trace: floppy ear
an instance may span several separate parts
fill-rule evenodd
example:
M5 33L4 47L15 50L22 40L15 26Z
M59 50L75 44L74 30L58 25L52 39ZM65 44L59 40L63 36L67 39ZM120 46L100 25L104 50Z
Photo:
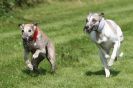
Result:
M24 28L24 24L18 24L18 25L22 30Z
M104 13L102 12L98 15L104 17Z

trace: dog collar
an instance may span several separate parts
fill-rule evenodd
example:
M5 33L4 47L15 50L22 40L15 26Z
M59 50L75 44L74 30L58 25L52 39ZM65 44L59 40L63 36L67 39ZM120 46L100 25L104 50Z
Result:
M36 28L32 38L35 42L37 40L38 32L38 28Z
M104 27L105 23L105 22L104 18L102 18L99 24L97 31L100 32L101 32Z

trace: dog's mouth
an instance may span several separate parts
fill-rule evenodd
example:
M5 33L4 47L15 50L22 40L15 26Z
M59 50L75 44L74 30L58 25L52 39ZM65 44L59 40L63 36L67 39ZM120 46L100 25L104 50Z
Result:
M29 40L26 38L22 38L23 41L27 42Z
M21 39L23 39L23 41L27 42L28 41L32 41L32 37L26 37Z
M84 32L91 33L93 30L94 26L90 27L92 28L86 27L84 27Z

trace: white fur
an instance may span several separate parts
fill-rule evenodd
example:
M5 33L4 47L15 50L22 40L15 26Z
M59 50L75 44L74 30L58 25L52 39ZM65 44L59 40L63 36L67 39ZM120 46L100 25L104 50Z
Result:
M33 65L32 65L30 60L28 59L24 62L26 62L28 69L32 71L33 69Z
M40 53L44 53L45 55L46 51L45 49L38 50L40 49L36 50L36 51L33 55L34 60L35 59L38 58L38 57Z
M101 31L100 30L99 34L95 31L91 31L90 34L91 39L94 41L99 48L100 56L102 62L104 66L106 77L109 77L110 75L109 66L112 66L114 62L115 58L117 58L119 55L120 57L123 56L123 53L120 53L121 40L122 42L123 40L123 34L120 27L113 21L111 20L104 20L105 23L104 24ZM107 22L107 21L111 23L111 24L115 29L116 33L115 34L114 29L111 28ZM109 52L112 47L113 49L111 56L109 56ZM107 58L110 58L109 62L107 64ZM98 37L97 39L97 35L99 35Z

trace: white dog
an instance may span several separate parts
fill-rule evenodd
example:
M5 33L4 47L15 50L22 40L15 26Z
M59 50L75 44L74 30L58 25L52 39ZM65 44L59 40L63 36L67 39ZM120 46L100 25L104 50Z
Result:
M120 27L113 21L112 20L108 20L104 19L104 13L90 13L87 17L86 22L86 26L85 24L84 30L85 32L90 34L91 39L95 42L99 49L100 53L100 57L102 62L104 66L106 77L109 77L110 75L109 66L112 66L115 59L120 56L121 58L123 55L122 51L121 53L120 51L120 47L121 43L123 40L124 39L123 34ZM112 47L113 49L111 56L110 57L109 53L111 49ZM107 58L110 58L109 62L107 64Z

